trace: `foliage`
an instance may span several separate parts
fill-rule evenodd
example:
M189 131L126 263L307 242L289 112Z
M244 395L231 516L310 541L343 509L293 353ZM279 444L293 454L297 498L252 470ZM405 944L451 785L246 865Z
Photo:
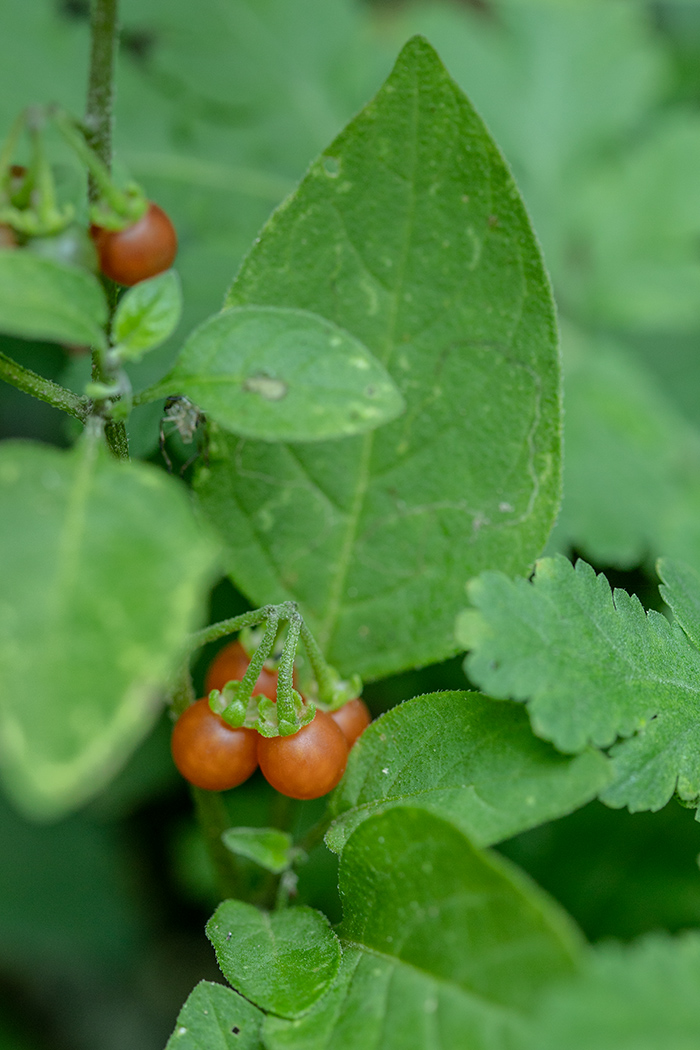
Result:
M83 0L6 4L0 98L0 247L0 379L0 470L0 713L1 841L0 984L13 992L0 1007L0 1046L157 1050L190 1050L349 1050L470 1046L477 1050L684 1050L698 1044L699 933L700 909L696 808L699 804L697 686L700 655L700 491L698 183L700 18L671 0L653 6L622 0L492 0L474 4L325 0L201 0L121 0L113 175L97 161L99 113L81 130L84 73L98 69ZM210 657L239 630L249 666L199 704L217 721L287 736L361 693L378 716L352 748L344 777L328 798L301 802L278 795L258 771L232 792L186 791L169 757L172 721L200 695ZM31 232L69 220L89 246L88 172L106 222L124 227L147 199L162 205L178 228L177 268L121 291ZM35 1034L23 1013L52 1018L53 1034ZM276 698L252 694L264 665ZM554 303L540 238L563 327L560 359Z
M590 744L611 749L613 779L601 796L612 805L627 805L631 810L660 809L676 790L682 801L697 805L700 789L696 758L697 685L700 655L694 642L699 636L700 575L690 567L664 559L658 567L665 584L661 595L677 616L675 624L655 610L645 612L638 599L617 588L613 594L606 579L581 560L574 567L561 556L540 561L532 581L510 580L498 573L484 574L470 585L469 594L478 611L462 614L459 630L464 646L472 650L468 660L469 675L496 696L528 701L534 730L566 752L577 752Z

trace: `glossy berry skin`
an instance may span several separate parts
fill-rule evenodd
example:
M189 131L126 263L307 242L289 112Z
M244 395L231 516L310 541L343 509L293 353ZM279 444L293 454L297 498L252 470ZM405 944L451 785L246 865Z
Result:
M267 738L258 736L258 759L261 770L272 787L285 796L301 800L313 799L325 795L337 785L344 772L348 755L348 745L343 733L327 712L317 710L313 721L292 735Z
M205 678L205 690L207 694L213 689L221 690L228 681L235 680L241 680L249 664L249 657L239 640L236 640L220 650L209 667ZM264 666L253 690L253 695L265 695L274 701L276 697L277 672L267 670Z
M356 741L372 721L371 715L366 705L361 699L357 698L346 703L338 709L328 713L340 728L346 739L349 749Z
M171 268L177 252L177 237L176 232L167 214L151 201L144 215L135 223L122 230L114 231L92 225L90 232L98 252L100 270L107 277L122 285L131 286Z
M232 728L210 709L207 698L201 698L185 710L176 723L172 735L171 746L174 762L183 777L195 786L213 791L223 791L237 786L247 780L257 767L257 731L246 728Z

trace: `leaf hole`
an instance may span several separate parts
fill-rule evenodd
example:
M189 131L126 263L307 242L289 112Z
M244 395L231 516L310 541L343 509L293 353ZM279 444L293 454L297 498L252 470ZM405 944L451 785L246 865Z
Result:
M238 1026L234 1025L231 1030L232 1034L236 1035L240 1034L240 1029Z

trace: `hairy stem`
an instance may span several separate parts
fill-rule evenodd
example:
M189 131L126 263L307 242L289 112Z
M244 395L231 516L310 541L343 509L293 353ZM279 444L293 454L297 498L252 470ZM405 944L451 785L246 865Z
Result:
M112 135L115 83L115 64L118 40L118 0L93 0L91 16L91 48L85 121L87 141L109 173L112 161ZM108 421L105 430L105 438L113 454L120 459L129 459L127 432L124 421ZM92 379L96 382L104 382L110 378L104 368L101 352L96 348L93 352ZM97 199L101 190L90 174L89 179L89 195L91 201ZM106 290L110 301L110 323L115 303L114 288Z
M22 391L63 411L84 422L90 411L90 401L22 366L0 351L0 378Z
M85 122L88 142L108 170L111 170L112 154L112 136L114 93L114 71L118 39L118 0L93 0L91 18L91 47L87 102ZM99 193L99 188L90 180L90 197L93 201Z
M202 629L191 636L189 645L191 650L195 649L226 636L239 631L246 627L256 626L269 616L273 607L267 606L219 622Z

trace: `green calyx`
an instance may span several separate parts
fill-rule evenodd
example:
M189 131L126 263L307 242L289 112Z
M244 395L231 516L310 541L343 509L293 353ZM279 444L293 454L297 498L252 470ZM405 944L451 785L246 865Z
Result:
M361 695L362 681L356 674L345 680L327 664L314 638L294 603L286 602L276 606L268 606L247 615L246 633L247 650L252 649L249 665L241 681L229 681L221 691L213 690L209 697L209 704L213 712L221 716L230 726L253 728L266 737L292 735L313 720L317 707L326 711L336 710L348 701ZM264 696L253 696L253 691L266 662L275 651L280 630L285 624L286 632L278 662L276 702ZM294 663L300 638L303 643L314 678L307 691L313 698L304 698L294 687ZM220 637L229 632L224 629L218 634L216 626L199 635L198 644L210 640L209 635ZM237 621L231 621L230 631L239 626ZM258 643L253 650L251 643Z
M312 701L307 701L294 689L292 696L292 716L282 717L278 703L265 696L245 697L243 683L239 681L231 681L226 684L223 690L212 690L209 696L209 705L212 711L220 716L226 723L234 728L244 727L257 730L261 735L267 737L292 735L311 722L315 716L316 706Z

